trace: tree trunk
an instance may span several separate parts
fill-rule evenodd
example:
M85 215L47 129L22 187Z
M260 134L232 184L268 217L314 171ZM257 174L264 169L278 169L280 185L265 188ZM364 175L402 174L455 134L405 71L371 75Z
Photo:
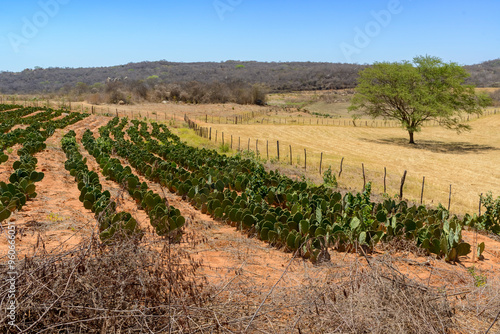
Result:
M413 131L409 131L409 135L410 139L409 143L411 144L415 144L414 139L414 133Z

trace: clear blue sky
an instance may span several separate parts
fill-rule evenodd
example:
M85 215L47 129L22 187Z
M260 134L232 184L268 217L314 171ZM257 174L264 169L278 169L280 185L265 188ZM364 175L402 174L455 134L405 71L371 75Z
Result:
M26 0L4 1L0 17L0 71L19 71L27 68L108 66L133 62L161 60L189 62L200 61L248 60L267 61L321 61L365 64L380 61L411 60L414 56L427 54L463 64L473 64L500 57L500 0L356 0L352 1L322 0L266 0L141 0Z

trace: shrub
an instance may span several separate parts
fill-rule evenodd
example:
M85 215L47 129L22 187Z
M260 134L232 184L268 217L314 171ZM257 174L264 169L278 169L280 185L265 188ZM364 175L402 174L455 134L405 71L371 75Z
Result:
M500 89L498 89L493 92L489 93L490 96L493 101L493 105L496 106L500 106Z
M220 152L225 153L230 151L230 147L229 144L225 143L226 144L220 144L219 148Z
M261 105L261 106L266 104L266 100L267 98L266 93L263 88L262 86L256 84L252 86L252 104Z
M325 186L334 187L335 189L338 185L335 174L332 171L331 167L330 165L326 171L325 171L323 175L323 179Z
M474 280L474 283L475 287L481 287L487 284L487 278L485 274L477 274L473 265L471 268L470 266L467 270Z

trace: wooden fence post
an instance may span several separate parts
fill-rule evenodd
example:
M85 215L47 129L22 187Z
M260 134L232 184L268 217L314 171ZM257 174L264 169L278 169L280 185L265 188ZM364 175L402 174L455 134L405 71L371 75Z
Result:
M256 155L258 156L259 155L258 144L258 139L256 139Z
M279 145L279 141L277 141L277 153L278 163L280 160L280 156Z
M305 163L304 169L307 170L307 154L306 149L304 149L305 159L304 163Z
M479 208L478 213L479 211L479 216L481 216L481 211L482 201L482 197L483 193L481 193L479 201Z
M290 165L293 165L292 153L292 149L291 145L289 145L290 153Z
M402 200L403 196L403 189L407 173L407 172L405 169L403 176L401 180L400 191L399 199Z
M422 206L423 200L424 189L425 181L425 176L423 176L422 186L421 195L421 199L420 203Z
M340 166L339 177L339 179L342 173L342 168L343 166L344 156L341 160Z
M322 164L323 156L323 152L321 152L320 160L319 171L320 176L322 173Z
M383 181L384 185L384 193L387 193L386 188L386 178L387 174L386 167L384 167L384 183Z
M363 191L365 190L366 186L366 179L365 174L364 163L362 163L362 167L363 179Z

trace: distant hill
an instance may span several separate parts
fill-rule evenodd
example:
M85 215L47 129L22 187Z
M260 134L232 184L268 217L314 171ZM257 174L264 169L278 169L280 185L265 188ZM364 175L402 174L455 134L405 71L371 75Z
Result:
M351 64L317 63L305 62L289 62L285 63L241 61L182 63L178 63L163 61L144 62L108 67L78 68L44 68L28 69L18 73L6 72L0 72L0 92L5 94L22 93L55 92L66 86L74 87L78 82L82 82L90 86L96 83L104 83L110 80L140 80L155 79L163 83L184 83L194 81L203 83L218 82L243 82L251 84L264 84L272 91L307 90L316 90L350 88L355 86L357 74L363 66Z
M77 68L43 68L27 69L21 72L0 72L0 93L6 94L21 93L47 93L74 88L79 81L91 86L97 83L104 83L108 81L145 80L156 80L164 84L196 82L203 83L219 82L223 83L242 82L249 84L264 84L272 91L309 90L318 90L352 88L356 86L357 73L365 66L352 64L301 62L265 62L243 61L180 63L161 61L132 63L123 65L107 67ZM500 58L478 64L464 67L472 74L468 81L480 87L500 87Z
M499 58L495 60L486 61L482 63L465 67L472 76L467 81L481 87L500 87L500 58Z

